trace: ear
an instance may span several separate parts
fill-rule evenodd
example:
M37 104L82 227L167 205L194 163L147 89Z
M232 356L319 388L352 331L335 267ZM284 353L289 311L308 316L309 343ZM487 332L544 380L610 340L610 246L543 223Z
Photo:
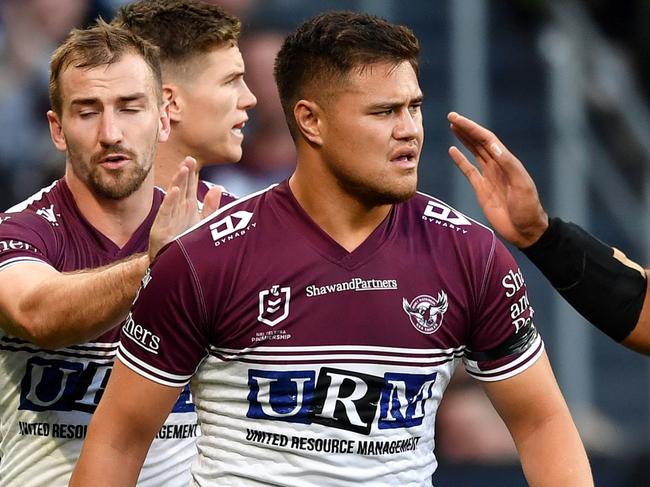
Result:
M54 111L50 110L47 113L47 117L50 131L51 139L55 147L60 151L67 151L67 146L59 117Z
M294 106L293 112L297 127L304 137L310 142L319 146L323 144L322 135L322 128L324 113L321 108L316 102L304 100L298 101Z
M170 103L164 100L160 108L160 116L158 121L159 125L158 138L158 142L164 142L168 140L171 129L170 114Z
M169 115L171 122L177 122L181 121L182 117L182 109L183 101L180 90L177 85L173 84L163 84L163 100L167 101L169 105Z

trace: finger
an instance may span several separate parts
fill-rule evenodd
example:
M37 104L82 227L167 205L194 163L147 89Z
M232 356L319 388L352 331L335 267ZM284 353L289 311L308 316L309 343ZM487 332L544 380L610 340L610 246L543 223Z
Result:
M171 180L166 189L168 192L174 186L178 187L185 176L185 171L186 173L188 169L185 165L181 165L177 171L173 175Z
M450 128L455 137L462 143L464 147L468 150L475 156L479 156L478 148L479 146L475 144L472 140L466 137L462 130L461 130L455 125L451 123Z
M506 170L519 170L519 166L523 166L521 163L508 149L493 132L473 121L452 111L447 118L452 122L454 134L461 138L461 133L465 141L470 141L483 156L487 159L491 158Z
M197 191L199 179L199 172L197 160L189 156L185 158L184 162L187 166L190 172L189 171L187 186L184 196L191 204L195 204L197 200Z
M223 188L219 186L213 186L206 194L203 203L203 209L201 215L202 219L207 217L219 209L220 205Z
M454 134L463 145L470 150L474 156L478 167L481 173L484 174L490 169L489 165L492 159L489 153L487 153L483 147L475 145L472 141L468 139L464 136L463 132L455 132L453 126L451 131L454 131Z
M453 146L449 148L448 152L453 161L469 182L475 191L479 191L483 178L480 172L465 156L457 147Z
M159 208L156 219L157 222L168 222L172 217L175 211L180 192L178 186L172 186L168 188L168 189Z
M187 197L187 193L188 189L189 181L194 170L193 160L191 161L186 158L182 163L178 171L179 177L178 187L180 191L180 204L184 204Z
M454 112L451 112L448 116L448 120L461 131L464 132L467 138L472 140L474 144L484 146L490 142L496 137L491 131L470 119Z

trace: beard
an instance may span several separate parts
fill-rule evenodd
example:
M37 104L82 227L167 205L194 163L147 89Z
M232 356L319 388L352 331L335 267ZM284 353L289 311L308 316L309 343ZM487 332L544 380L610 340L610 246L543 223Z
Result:
M143 163L139 164L139 159L135 153L118 145L107 147L92 156L89 163L85 163L82 156L75 151L73 147L68 146L67 157L76 176L84 182L94 194L106 199L117 200L125 199L139 189L150 172L155 152L155 143L143 153ZM120 153L125 155L132 161L125 166L117 169L105 169L99 163L105 156L112 153Z
M334 175L340 187L348 194L353 196L366 207L370 208L401 203L408 200L416 193L417 187L417 173L400 179L399 184L391 184L380 179L373 180L365 177L362 175L354 174L332 164L328 167Z

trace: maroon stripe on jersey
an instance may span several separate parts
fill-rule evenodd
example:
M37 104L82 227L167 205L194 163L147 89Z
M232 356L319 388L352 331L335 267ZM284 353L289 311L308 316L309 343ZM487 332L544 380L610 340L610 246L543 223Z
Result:
M78 358L91 359L95 361L100 360L105 360L108 362L113 362L115 355L115 351L109 355L102 355L78 353L63 351L49 351L49 355L54 355L67 357ZM13 352L25 352L37 355L47 354L48 351L41 349L37 349L26 346L14 345L0 344L0 350L3 350Z
M393 351L389 350L348 349L330 350L315 349L305 350L295 350L259 351L255 349L247 350L241 352L212 348L209 354L224 362L235 361L249 363L272 364L306 364L318 362L329 363L379 363L387 365L396 364L407 366L434 366L444 364L455 358L461 358L464 354L464 347L456 349L433 351L426 353L421 353L398 350Z
M174 387L177 386L183 386L190 382L191 376L179 376L165 373L141 361L128 352L121 343L117 353L117 359L121 361L127 367L140 375L156 382Z
M93 351L102 352L115 352L118 347L117 341L114 345L108 346L103 346L87 344L73 345L66 347L67 350L75 350L91 352ZM29 342L15 337L4 336L0 338L0 342L11 344L22 345L33 345ZM51 350L44 350L47 351L53 351Z
M246 357L252 354L262 356L267 356L271 357L280 355L295 356L332 355L344 355L349 354L394 357L404 357L424 359L445 358L464 355L465 346L460 348L427 352L423 351L412 351L412 352L400 350L399 351L383 350L353 349L355 348L331 350L321 350L317 349L303 350L269 350L249 349L238 351L213 348L211 354L231 358L242 357Z
M299 360L273 360L234 358L223 357L216 353L209 354L225 362L237 362L253 364L268 365L289 365L324 364L370 364L393 365L398 365L404 367L414 367L418 368L425 367L433 367L445 364L453 360L453 358L444 359L439 361L431 362L403 362L398 359L392 360L366 359L339 358L333 357L329 359L316 358L312 359L307 358ZM456 358L460 358L464 354L460 353Z

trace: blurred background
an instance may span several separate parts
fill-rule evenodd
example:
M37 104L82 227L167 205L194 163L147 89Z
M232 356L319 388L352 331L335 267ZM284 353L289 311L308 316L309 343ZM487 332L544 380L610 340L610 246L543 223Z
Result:
M537 182L542 200L550 213L577 222L647 267L650 261L650 3L646 0L609 1L605 0L408 0L212 0L243 19L244 31L240 46L246 63L246 79L259 101L247 126L243 160L237 165L208 168L203 175L241 196L289 176L294 164L294 151L280 108L272 75L273 59L285 33L310 16L326 9L364 10L410 26L422 41L420 82L426 98L424 109L426 142L420 165L420 190L442 198L460 210L483 221L471 189L446 154L452 140L445 117L453 109L490 127L526 165ZM529 296L559 381L591 456L597 486L650 486L650 359L626 350L597 332L557 297L540 275L516 249L512 249L527 279ZM64 158L51 145L46 121L48 60L52 51L72 26L84 26L98 15L110 19L123 0L0 0L0 208L7 208L63 174ZM433 482L439 486L525 486L512 442L479 386L459 371L443 400L437 424L437 452L441 463Z

